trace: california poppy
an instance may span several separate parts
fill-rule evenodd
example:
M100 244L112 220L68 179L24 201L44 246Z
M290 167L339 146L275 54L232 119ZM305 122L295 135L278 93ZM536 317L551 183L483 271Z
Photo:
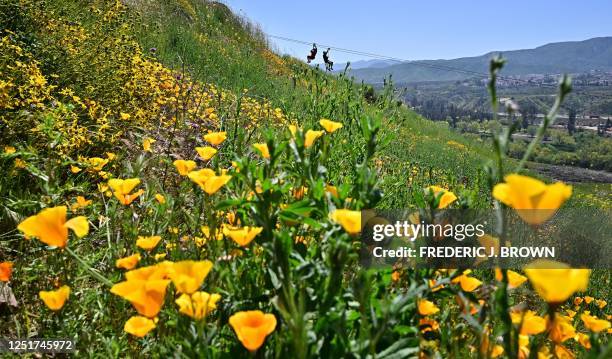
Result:
M192 160L175 160L173 163L180 175L185 176L190 172L196 167L196 162Z
M304 146L307 148L311 147L317 139L323 135L325 133L322 131L308 130L305 135L305 137Z
M332 133L339 129L343 127L343 124L339 122L332 121L328 119L321 119L319 122L322 127L329 133Z
M428 300L424 299L419 299L417 303L417 308L420 315L425 315L423 316L434 314L439 312L440 310L434 303Z
M500 183L495 186L493 190L493 197L505 204L515 209L520 217L526 222L533 225L541 224L553 216L556 211L572 194L572 187L560 182L548 185L541 181L530 177L516 174L511 174L505 177L505 183Z
M216 175L208 178L204 184L203 189L207 194L211 195L215 193L221 188L228 182L233 178L229 175L222 175L218 176Z
M125 273L125 277L127 281L136 280L142 280L146 281L148 280L169 279L171 274L173 271L174 263L169 261L164 261L157 264L138 268Z
M188 176L190 180L197 184L203 189L204 189L205 184L208 179L213 176L215 176L215 172L211 169L207 168L205 168L198 170L189 172L187 176Z
M430 192L431 190L436 198L440 195L439 203L437 208L442 209L447 208L451 204L457 200L456 195L452 192L444 188L437 186L430 186L426 189Z
M247 226L238 228L233 228L226 226L223 230L223 234L230 237L233 240L239 245L244 247L250 243L258 234L262 232L263 227L251 227Z
M89 225L86 217L82 216L75 217L66 221L67 206L58 206L44 209L36 215L29 217L20 223L17 228L28 237L36 237L42 242L50 246L65 247L68 239L68 229L73 230L78 237L83 237L89 232Z
M580 317L584 324L586 328L593 332L597 333L610 328L611 324L610 322L604 319L599 319L596 317L586 313L583 313Z
M555 314L552 322L549 322L549 338L556 343L559 344L567 340L575 337L576 333L575 329L570 319L566 317L559 314Z
M213 145L219 145L225 141L226 139L226 132L212 132L205 135L204 136L204 140Z
M0 281L3 282L7 282L11 279L13 267L13 263L11 262L0 262Z
M214 148L209 146L205 146L207 147L196 147L195 149L201 158L205 160L209 160L217 153L217 149Z
M352 210L344 209L337 209L329 215L332 220L340 224L348 234L355 235L361 232L361 212Z
M71 205L71 211L74 212L78 210L79 209L84 208L91 204L92 202L92 200L88 200L84 197L82 196L78 196L76 197L76 201L75 203Z
M523 284L527 279L528 278L516 272L511 270L507 270L508 283L508 287L511 289L516 288ZM499 268L495 268L495 276L496 280L501 282L503 278L502 272Z
M155 321L146 317L140 316L132 316L126 322L124 326L124 331L137 337L143 337L156 327Z
M516 324L520 324L521 326L519 331L521 335L535 335L543 332L546 328L547 323L546 318L539 316L534 312L530 310L525 311L527 312L510 312L512 323Z
M253 144L254 149L255 148L259 151L264 158L269 159L270 157L269 149L268 148L267 144L263 143L257 143Z
M185 260L173 264L173 269L170 276L175 287L178 292L190 294L198 290L206 277L212 268L213 265L211 261L206 260L202 261Z
M129 179L111 179L108 181L108 185L113 191L113 193L120 203L124 205L129 205L137 198L145 192L141 189L136 192L132 193L130 192L140 183L140 179L136 178L131 178Z
M65 285L54 291L40 291L39 296L43 301L48 308L54 311L60 310L64 305L70 294L70 288Z
M128 270L132 269L137 265L141 258L140 254L137 253L130 256L122 258L116 260L116 267Z
M136 246L145 250L149 251L155 248L157 245L161 240L161 236L138 236L138 238L136 242Z
M460 275L452 279L450 283L460 284L461 289L466 292L471 292L477 289L483 282L476 278L468 276L471 271L467 270Z
M179 308L179 312L188 316L194 319L199 320L205 317L218 306L215 304L220 300L221 296L218 294L210 294L206 292L199 291L192 294L183 294L175 301Z
M147 152L151 152L151 146L156 140L148 137L143 140L143 150Z
M260 348L264 342L267 336L275 330L277 322L275 316L272 314L266 314L259 310L255 310L251 311L243 311L233 314L229 319L229 324L234 330L239 340L246 349L253 352Z
M565 301L576 292L586 290L589 280L590 270L586 269L575 269L569 268L566 264L548 260L536 260L526 267L524 270L532 285L541 298L550 303L560 303Z
M121 282L114 285L111 289L111 293L120 296L129 301L140 314L150 318L157 316L163 304L167 287L171 280L160 279L140 280L137 279L129 280Z

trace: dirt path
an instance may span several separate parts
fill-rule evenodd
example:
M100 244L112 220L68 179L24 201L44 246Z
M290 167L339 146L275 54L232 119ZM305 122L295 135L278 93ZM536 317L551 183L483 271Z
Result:
M570 183L612 183L612 173L604 171L592 170L578 167L554 165L531 162L528 162L527 168L540 173L555 180L558 180Z

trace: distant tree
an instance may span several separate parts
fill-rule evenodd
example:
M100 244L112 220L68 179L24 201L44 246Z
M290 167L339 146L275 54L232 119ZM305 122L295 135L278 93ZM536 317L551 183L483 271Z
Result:
M525 101L519 101L519 105L520 111L522 118L521 127L526 130L529 126L529 125L533 124L533 120L536 118L538 110L532 101L523 100Z
M529 120L525 113L523 113L522 116L522 121L521 125L522 129L526 130L528 128L529 124Z
M567 126L568 134L572 136L575 132L576 128L576 118L577 112L575 108L572 107L568 109L568 119Z
M528 134L532 137L535 137L536 131L537 133L537 128L536 126L532 126L530 125L527 129Z
M493 134L495 133L499 133L500 130L501 132L502 124L498 121L490 120L486 122L485 127L488 132Z

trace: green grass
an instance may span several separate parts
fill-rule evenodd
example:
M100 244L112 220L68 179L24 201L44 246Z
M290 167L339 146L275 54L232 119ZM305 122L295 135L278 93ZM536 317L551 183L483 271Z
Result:
M80 152L60 156L49 141L35 141L35 134L2 145L17 145L17 153L0 155L0 168L12 176L0 178L0 254L17 263L12 287L22 306L0 317L0 335L80 338L79 356L96 357L250 357L227 324L229 316L239 310L259 308L275 314L280 324L257 356L300 356L361 357L395 353L409 355L421 344L415 298L428 296L443 309L438 318L442 327L439 353L461 357L472 355L465 343L476 346L480 332L461 319L455 296L464 294L455 285L433 294L425 283L435 274L429 270L401 270L401 281L393 283L390 271L367 271L358 262L359 243L328 217L335 208L415 208L414 196L433 183L448 187L472 207L491 207L490 189L483 165L495 158L490 145L477 139L468 139L397 104L391 89L384 89L374 101L363 97L367 89L342 76L334 78L289 57L281 58L269 52L257 28L231 14L225 6L205 1L167 0L154 2L134 0L110 22L101 21L102 12L84 11L91 4L106 10L115 6L110 1L26 1L61 21L74 22L104 38L85 43L95 49L107 39L134 38L145 52L157 49L144 57L156 59L182 76L225 89L226 100L211 103L219 117L218 123L199 122L180 110L180 106L169 106L168 117L141 127L112 119L111 125L122 130L116 143L102 141ZM122 332L124 321L136 312L128 302L114 295L92 275L92 269L114 283L121 281L124 273L114 265L117 258L140 251L134 243L139 234L162 234L164 242L151 254L143 252L142 266L157 263L152 254L166 254L169 260L214 259L214 268L202 288L223 298L208 322L198 324L177 312L173 294L167 294L156 333L138 340ZM132 104L119 95L132 52L130 41L118 41L105 50L118 55L108 57L104 50L91 55L98 66L93 67L89 59L75 59L73 63L63 63L67 50L31 16L37 12L19 11L21 19L2 17L2 26L18 32L52 84L73 86L77 94L96 94L95 100L111 107L113 112L133 112ZM34 240L27 241L15 230L16 223L46 207L72 203L78 194L95 200L92 205L77 212L87 216L92 227L89 236L70 239L69 248L87 264L82 266L69 250L51 249ZM219 172L227 168L235 179L217 195L209 196L172 168L174 158L195 158L193 147L202 145L202 131L222 127L230 137L209 166ZM145 194L132 206L123 206L96 188L107 181L97 172L69 173L69 164L82 164L77 155L102 156L111 149L119 156L104 168L114 177L140 177ZM343 129L319 139L309 151L298 138L293 143L285 125L271 120L252 127L253 115L240 106L248 98L281 110L287 120L306 129L321 129L317 122L324 117L343 123ZM225 220L220 210L234 210L244 224L262 226L265 232L248 247L239 248L231 240L210 241L202 248L180 238L200 236L199 224L214 226ZM52 124L66 114L87 118L70 99L61 98L68 104L64 113L49 105L54 110L3 112L11 122L32 121L54 136ZM65 308L54 314L40 304L37 291L53 288L56 283L70 283L73 293ZM592 296L609 299L608 272L597 275ZM251 148L253 142L267 142L274 157L267 163ZM153 135L157 140L152 153L142 152L142 139ZM329 198L323 189L328 182L338 186L340 198ZM310 188L303 201L293 195L302 185ZM526 286L535 309L543 309L544 305ZM15 157L29 162L25 169L14 168ZM164 193L167 204L156 203L154 193ZM4 0L0 4L22 10L15 2ZM308 246L294 241L299 235L309 239ZM586 194L601 188L580 187L579 192ZM486 293L492 310L498 303ZM490 271L482 272L480 279L491 279ZM205 129L189 127L193 124L206 123ZM494 321L487 311L481 319Z

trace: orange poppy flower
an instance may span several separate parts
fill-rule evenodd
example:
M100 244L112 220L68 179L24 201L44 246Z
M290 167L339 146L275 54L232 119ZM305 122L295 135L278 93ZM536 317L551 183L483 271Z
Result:
M0 281L4 282L8 282L11 278L12 274L13 264L12 262L0 262Z
M267 336L275 330L277 322L275 316L272 314L266 314L259 310L252 311L245 311L237 312L229 318L229 324L234 330L239 340L246 349L253 352L260 348L263 344Z
M129 301L140 314L149 318L157 316L164 302L167 287L171 280L159 279L153 279L151 280L129 280L115 284L111 289L111 293L119 296Z
M213 264L212 262L207 260L201 261L196 261L186 260L184 261L173 263L173 269L170 275L177 292L190 294L197 291L212 268Z
M57 206L59 207L48 208L44 209L36 215L29 217L20 223L17 228L24 233L26 237L36 237L42 242L50 246L54 246L62 248L66 246L68 238L68 229L73 230L78 237L83 237L89 232L89 225L86 217L82 216L75 217L66 221L67 206Z
M156 327L155 321L145 317L139 316L133 316L124 324L124 331L137 337L143 337Z
M112 179L108 181L108 185L113 191L113 193L120 203L124 205L129 205L137 198L145 192L141 189L133 193L129 193L140 183L140 179L136 178L124 179L126 180L118 179Z
M54 291L40 291L39 296L43 301L48 308L54 311L60 310L64 305L70 294L70 288L65 285Z

